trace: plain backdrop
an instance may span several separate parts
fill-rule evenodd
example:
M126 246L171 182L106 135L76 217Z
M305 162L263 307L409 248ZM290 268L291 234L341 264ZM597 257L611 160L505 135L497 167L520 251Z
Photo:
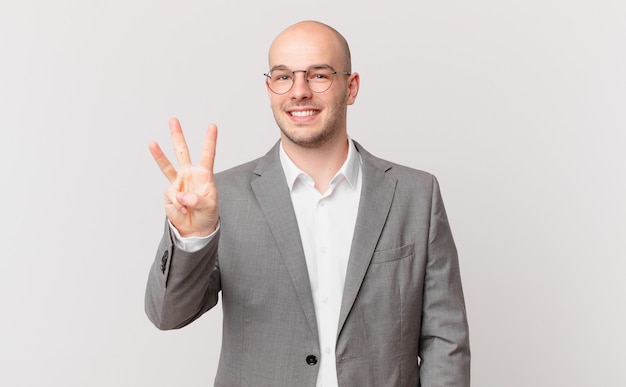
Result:
M458 247L471 332L473 387L577 386L625 387L626 381L626 143L626 4L623 0L329 1L218 1L110 0L2 1L0 7L0 178L1 184L0 279L0 385L9 386L212 386L221 342L220 306L182 330L163 332L153 327L143 312L145 281L161 234L164 218L162 196L167 184L147 150L148 141L156 140L172 155L167 123L170 117L179 117L196 161L207 124L215 121L220 129L216 167L219 171L264 154L278 138L264 86L268 45L283 28L303 19L317 19L336 27L351 43L354 70L362 76L360 95L349 111L349 133L372 153L437 175Z

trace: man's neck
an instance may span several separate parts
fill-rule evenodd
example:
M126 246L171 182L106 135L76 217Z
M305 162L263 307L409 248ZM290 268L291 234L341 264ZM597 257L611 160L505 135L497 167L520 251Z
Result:
M285 152L297 167L299 168L313 179L315 183L315 187L319 192L324 193L329 187L332 179L346 161L348 153L348 136L345 134L332 139L326 143L319 147L311 148L303 147L295 144L284 138L282 140L282 145Z

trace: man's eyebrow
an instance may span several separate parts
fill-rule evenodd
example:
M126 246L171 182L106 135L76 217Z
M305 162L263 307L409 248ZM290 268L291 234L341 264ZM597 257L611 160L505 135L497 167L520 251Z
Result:
M318 68L328 68L334 71L334 68L327 64L323 63L321 64L316 64L309 66L309 69Z
M273 66L270 70L290 70L287 66L283 65L277 65Z
M333 67L329 65L324 63L319 63L321 64L315 64L308 66L306 70L316 68L329 68L334 71ZM280 65L276 65L271 68L270 70L288 70L293 71L295 70L291 70L288 66L281 64Z

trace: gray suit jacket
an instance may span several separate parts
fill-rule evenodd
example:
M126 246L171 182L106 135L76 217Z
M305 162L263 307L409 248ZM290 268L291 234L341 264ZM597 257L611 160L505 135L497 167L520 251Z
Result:
M221 290L224 323L220 361L215 386L293 387L315 386L319 362L324 355L320 352L313 300L301 240L286 181L279 159L278 144L263 157L216 175L221 219L220 231L210 244L197 253L186 253L176 248L167 226L149 276L146 294L146 311L151 321L160 329L173 329L185 326L216 305ZM339 323L335 359L340 386L376 387L421 386L469 386L470 358L468 329L456 250L436 179L432 175L376 158L356 144L363 161L363 187L346 277Z

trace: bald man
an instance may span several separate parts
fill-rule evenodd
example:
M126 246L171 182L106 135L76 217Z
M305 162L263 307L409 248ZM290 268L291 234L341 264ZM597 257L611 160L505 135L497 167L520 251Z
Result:
M224 321L221 354L214 386L295 387L310 386L401 387L470 386L470 356L468 328L457 255L437 181L433 175L374 157L347 134L347 107L355 102L360 87L360 75L352 70L348 43L336 30L319 22L307 21L288 27L277 36L270 47L266 86L275 120L280 130L280 141L263 157L214 175L213 170L218 127L208 126L200 164L192 166L179 121L171 119L170 130L179 167L177 171L155 142L148 147L170 184L165 195L166 226L146 287L146 314L159 329L175 329L185 326L216 305L221 292Z

